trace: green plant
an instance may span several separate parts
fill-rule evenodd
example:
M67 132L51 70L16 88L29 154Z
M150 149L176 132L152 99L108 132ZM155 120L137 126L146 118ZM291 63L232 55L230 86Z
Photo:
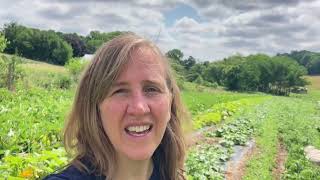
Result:
M7 41L5 37L0 33L0 53L3 52L4 48L5 49L7 45Z
M223 174L223 164L228 160L229 154L227 150L219 147L206 144L203 144L203 145L190 151L187 158L185 163L186 167L186 171L189 179L198 180L203 180L224 179Z
M66 165L68 160L65 152L63 148L55 149L48 151L43 151L39 153L29 154L22 153L14 155L9 155L4 157L0 162L0 178L7 178L11 179L15 178L28 179L39 179L57 170Z
M70 59L69 59L65 66L68 70L71 75L73 80L77 83L80 77L81 73L88 64L89 61L87 61L81 58L72 58Z
M17 56L11 56L11 57L0 54L0 89L1 87L5 87L8 89L12 91L15 89L16 82L17 80L22 78L24 74L24 72L21 68L20 66L21 62L21 58Z

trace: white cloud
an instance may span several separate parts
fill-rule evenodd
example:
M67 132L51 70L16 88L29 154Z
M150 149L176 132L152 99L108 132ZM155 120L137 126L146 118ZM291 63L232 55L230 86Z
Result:
M215 0L184 0L123 0L119 1L111 0L106 1L100 0L91 1L75 0L64 1L60 0L25 0L21 1L3 0L0 4L0 24L16 21L24 25L44 29L53 29L57 31L76 32L86 36L91 30L110 31L120 30L125 31L132 31L155 41L161 48L165 52L173 48L178 48L182 50L186 57L190 55L203 60L217 60L236 53L247 54L258 52L272 54L279 52L286 52L303 49L320 51L320 0L286 0L282 1L272 0L268 1L258 0L233 1ZM166 27L165 15L180 3L185 3L194 8L201 18L186 17L178 18L172 26Z

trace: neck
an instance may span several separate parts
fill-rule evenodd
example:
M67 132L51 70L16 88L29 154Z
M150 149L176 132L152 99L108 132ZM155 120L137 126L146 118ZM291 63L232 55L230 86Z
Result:
M153 170L153 163L151 158L146 160L131 160L122 156L122 157L117 158L118 162L116 163L118 164L116 170L115 175L113 179L116 180L128 179L133 180L149 180Z

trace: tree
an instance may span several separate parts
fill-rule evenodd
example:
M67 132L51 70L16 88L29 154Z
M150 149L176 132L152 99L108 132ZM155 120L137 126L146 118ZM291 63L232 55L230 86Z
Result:
M182 59L184 55L181 50L177 49L171 49L173 50L169 50L166 54L167 57L178 62L183 65L182 63Z
M303 66L299 66L299 64L291 59L291 58L283 56L276 56L272 58L271 57L272 68L271 66L272 71L270 91L271 93L279 95L289 95L290 93L290 89L295 86L302 86L306 85L306 81L303 78L307 71L306 70Z
M205 80L212 83L219 83L217 84L222 85L223 77L223 70L225 65L223 63L219 62L212 62L214 63L209 63L208 66L207 65L204 72L204 76L203 74Z
M14 54L17 49L20 55L24 57L55 64L63 65L68 59L72 57L72 47L65 41L55 32L51 30L47 31L43 31L38 29L30 28L14 23L6 24L5 25L3 32L9 43L4 51L9 54Z
M184 60L182 63L186 70L188 70L197 63L196 62L196 61L194 57L190 56L189 55L188 59Z
M320 74L320 53L312 52L304 50L300 51L293 51L289 54L287 53L281 54L277 54L277 56L281 56L288 57L297 62L306 68L309 75L311 75Z
M85 55L86 51L86 45L83 38L82 38L75 33L71 34L63 34L62 36L65 41L70 45L71 45L73 52L73 56L76 57L81 57Z
M50 57L50 60L53 64L64 65L67 61L69 59L72 57L72 47L67 43L63 41L59 41L55 44L54 42L53 46L56 48L54 48Z
M251 63L253 64L254 68L258 70L259 72L259 79L258 91L266 92L269 90L269 86L272 80L271 78L272 76L272 69L271 64L270 57L264 54L258 54L256 55L251 55L247 57L247 60Z
M5 37L0 33L0 53L3 52L4 48L5 49L7 45L7 41Z
M202 65L204 64L197 63L188 70L186 75L186 79L191 82L195 81L200 75L201 80L203 80L203 74L205 70L205 66Z
M238 54L233 56L232 56L223 60L222 62L224 65L223 72L222 70L223 78L223 84L227 89L232 90L240 90L239 80L240 78L239 74L241 70L241 64L245 59L245 58Z
M13 22L12 22L8 24L4 24L3 33L3 34L9 43L7 45L5 49L5 52L10 54L14 54L15 52L15 48L17 47L17 43L16 39L17 35L21 28L17 23Z
M260 84L260 76L261 72L260 71L257 67L257 65L249 61L247 61L240 65L239 80L239 90L244 91L257 91Z
M259 91L266 92L279 95L289 95L291 87L293 87L306 85L306 81L302 78L306 73L306 69L291 59L285 56L280 56L270 57L261 53L256 55L252 55L245 57L239 56L232 56L222 61L214 63L209 64L203 76L205 80L210 76L208 81L211 82L216 79L222 79L222 83L226 88L230 90L251 91ZM220 73L220 77L218 76Z
M14 56L0 55L0 87L6 87L8 90L13 91L15 90L15 84L17 80L23 76L23 71L19 65L20 63L21 65L21 58L17 56L16 56L18 54L17 50Z
M126 32L116 31L107 33L103 32L95 31L91 31L85 38L87 52L86 53L92 54L104 43Z

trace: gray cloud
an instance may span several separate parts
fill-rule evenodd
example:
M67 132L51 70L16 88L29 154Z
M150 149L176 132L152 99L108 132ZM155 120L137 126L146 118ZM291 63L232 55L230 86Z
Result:
M230 39L232 38L229 39L225 42L223 44L224 46L233 48L250 49L254 48L254 49L259 46L258 42L253 40L239 39Z
M57 6L51 6L49 7L38 11L39 15L49 19L56 19L61 20L68 19L85 14L88 10L89 9L85 6L71 6L66 10L64 10Z
M202 8L206 8L212 6L223 6L240 12L253 10L267 8L272 8L280 6L294 6L301 2L306 2L304 0L256 0L241 0L243 1L235 0L189 0L188 2L201 9ZM306 0L306 1L310 2L314 1L312 0Z
M98 30L107 32L117 30L132 31L155 41L164 52L176 47L182 50L186 57L190 55L203 60L213 60L220 59L238 52L242 54L261 53L274 54L278 52L287 52L301 49L316 50L320 51L320 0L246 0L242 1L234 0L160 0L156 1L144 0L95 0L91 1L83 0L33 0L24 0L20 1L10 0L2 0L0 4L0 24L16 21L27 26L44 29L52 29L65 32L75 32L85 35L92 30ZM201 21L188 16L176 19L174 25L166 27L166 13L182 3L191 6L200 17Z
M106 13L102 14L96 14L94 17L95 21L99 22L97 23L105 24L108 28L108 26L112 26L114 24L127 24L131 21L128 19L127 19L124 17L118 14L110 13Z
M91 1L85 0L54 0L52 1L66 4L89 4L87 3L96 4L104 4L108 3L113 4L125 4L130 6L133 7L133 6L138 7L151 8L159 10L164 10L174 8L177 3L180 3L184 1L185 0L156 0L158 1L151 0L153 1L147 0L89 0Z

